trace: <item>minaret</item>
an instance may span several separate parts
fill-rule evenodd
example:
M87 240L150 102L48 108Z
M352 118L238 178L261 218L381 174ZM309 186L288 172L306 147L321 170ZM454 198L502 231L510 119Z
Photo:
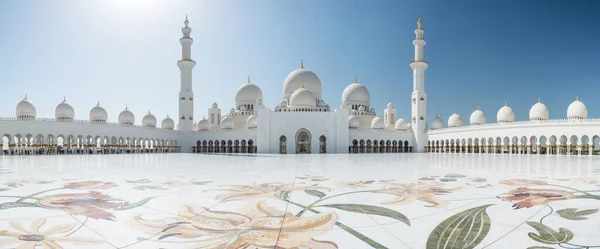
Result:
M412 105L412 128L414 133L416 144L414 148L416 152L424 152L428 140L426 132L426 101L427 99L424 87L424 83L425 71L428 67L428 63L424 59L424 47L426 42L423 38L424 32L421 21L419 16L417 27L414 32L417 37L412 41L415 48L415 59L409 64L413 70L413 82Z
M191 59L191 47L193 40L190 36L191 30L188 26L189 22L186 15L185 25L182 29L183 36L180 40L182 47L182 58L177 64L181 71L181 87L179 95L179 120L178 129L184 131L192 131L193 125L193 102L192 79L192 70L196 64L194 60Z

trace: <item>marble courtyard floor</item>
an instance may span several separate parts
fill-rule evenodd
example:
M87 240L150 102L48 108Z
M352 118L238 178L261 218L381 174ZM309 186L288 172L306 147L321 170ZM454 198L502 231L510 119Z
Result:
M523 248L536 249L559 248L579 249L600 247L600 157L566 156L442 154L287 155L138 154L134 155L0 156L0 248L299 248L329 249L340 248Z

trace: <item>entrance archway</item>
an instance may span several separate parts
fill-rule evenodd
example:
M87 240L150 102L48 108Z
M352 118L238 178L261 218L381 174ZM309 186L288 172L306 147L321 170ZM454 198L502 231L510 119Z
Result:
M300 129L296 134L296 153L299 154L310 154L311 152L311 136L309 131L305 129Z

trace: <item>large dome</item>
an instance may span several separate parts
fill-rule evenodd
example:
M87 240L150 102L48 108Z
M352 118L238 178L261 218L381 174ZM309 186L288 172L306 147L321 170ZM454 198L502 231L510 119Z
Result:
M410 128L410 124L404 119L401 116L395 123L395 129L400 130L408 130Z
M448 127L459 127L463 126L463 121L460 115L456 113L454 113L449 117L448 122Z
M301 68L294 71L289 74L285 80L283 89L285 97L290 95L303 85L314 94L317 98L321 99L322 87L321 82L317 75L311 71L306 69L302 66Z
M100 106L99 101L96 106L91 109L90 114L90 121L93 122L105 122L108 120L108 116L107 112L104 108Z
M75 115L74 114L74 110L72 106L67 102L65 97L65 99L56 107L55 112L55 118L58 120L73 120Z
M130 111L129 111L127 107L119 114L118 121L119 119L119 124L124 125L132 125L135 123L135 119L134 114Z
M501 123L510 122L514 122L515 120L515 115L512 109L505 103L505 105L498 111L497 116L497 122Z
M198 122L197 127L198 125L198 130L203 131L209 130L210 124L208 120L204 117Z
M367 88L363 85L358 83L355 78L355 82L347 86L344 90L342 96L342 104L347 105L361 105L370 106L370 94Z
M431 122L431 126L430 126L432 130L438 129L442 129L444 124L443 125L443 120L440 119L438 115L436 115L436 116Z
M290 106L295 107L307 107L312 108L316 107L316 99L312 92L308 89L304 87L300 87L300 88L293 92L293 93L290 98Z
M350 115L349 118L349 128L352 129L358 129L360 124L360 123L357 117L353 115Z
M168 129L173 130L175 125L174 126L174 122L167 114L167 116L166 118L162 120L161 124L161 128L166 129Z
M229 117L224 117L221 121L221 128L226 130L229 129L233 129L233 120Z
M260 88L254 84L250 82L250 78L248 78L248 82L240 86L237 90L235 96L235 100L237 105L242 104L253 104L255 103L257 99L261 99L263 98L263 94Z
M142 126L146 127L150 127L155 128L157 124L157 120L155 116L150 113L150 111L149 110L148 114L143 117L142 122Z
M384 129L385 125L383 118L382 118L378 116L374 118L371 123L371 128L374 129Z
M567 115L568 119L586 119L588 115L587 107L577 98L575 101L570 104L567 111Z
M25 96L25 98L17 104L16 109L16 117L19 119L35 119L36 115L37 115L35 106L32 101L27 98L27 96Z
M548 120L549 118L549 111L547 107L538 99L538 102L532 106L529 112L529 119L532 120Z
M477 109L471 114L470 119L470 124L473 125L478 125L485 124L486 122L486 118L484 112L479 109L479 107L477 107Z
M246 125L247 129L256 129L257 127L257 119L255 115L252 115L248 117L246 121Z

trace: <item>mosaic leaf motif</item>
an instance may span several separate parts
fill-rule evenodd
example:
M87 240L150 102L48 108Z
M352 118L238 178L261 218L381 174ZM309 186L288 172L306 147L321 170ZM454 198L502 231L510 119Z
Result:
M447 249L454 248L471 249L476 247L487 235L491 226L491 221L486 209L493 204L488 204L466 210L452 216L441 222L430 234L426 244L426 248L431 249Z
M117 210L126 210L134 208L141 206L145 204L153 198L155 197L147 197L137 202L123 205L117 208L114 209Z
M11 190L8 188L0 188L0 192L3 191Z
M600 209L589 209L585 210L577 211L576 212L577 208L566 208L568 209L563 209L556 211L562 218L572 220L584 220L588 218L583 216L590 215L595 213Z
M161 186L155 185L141 185L133 187L133 189L138 190L168 190L168 188L165 188Z
M569 230L565 228L559 228L558 232L543 224L538 222L534 222L528 221L526 223L538 231L538 234L531 232L527 235L532 239L538 242L548 244L557 244L569 242L575 235Z
M359 204L328 204L324 205L320 205L317 207L327 207L334 208L350 212L377 215L392 218L402 222L410 226L410 222L408 218L403 214L391 209L376 206Z
M23 207L38 207L38 205L37 204L22 202L8 202L6 203L1 203L0 206L0 210L8 209L12 208Z
M315 196L319 198L322 198L326 196L326 194L318 190L309 189L305 189L304 192L310 195Z
M128 180L125 182L132 183L148 183L152 182L148 179L140 179L138 180Z

